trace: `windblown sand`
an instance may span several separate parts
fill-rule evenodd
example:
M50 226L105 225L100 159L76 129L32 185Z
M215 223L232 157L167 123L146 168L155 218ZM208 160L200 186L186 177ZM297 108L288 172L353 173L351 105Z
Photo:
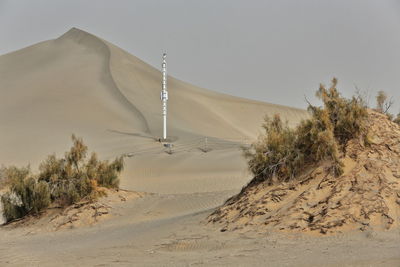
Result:
M393 229L388 232L367 231L328 238L286 235L273 232L259 234L252 231L220 232L220 227L205 224L207 216L227 199L237 193L251 178L239 147L250 143L259 133L264 115L278 113L293 126L308 115L302 110L238 98L209 91L169 77L169 134L173 143L172 152L155 140L160 136L162 122L159 96L161 76L158 70L100 38L74 28L59 38L43 42L0 57L0 122L1 128L0 149L0 164L31 165L33 171L48 154L55 153L59 155L69 148L71 133L83 138L88 147L106 159L125 154L126 168L122 176L121 187L125 190L144 192L140 193L129 192L135 196L122 202L117 194L109 194L117 200L112 203L110 199L100 200L94 207L89 204L73 207L57 214L49 214L20 227L11 225L0 228L0 265L31 266L114 266L178 266L201 265L207 266L286 265L308 266L313 265L363 265L368 264L399 265L399 232ZM45 221L56 217L52 222Z

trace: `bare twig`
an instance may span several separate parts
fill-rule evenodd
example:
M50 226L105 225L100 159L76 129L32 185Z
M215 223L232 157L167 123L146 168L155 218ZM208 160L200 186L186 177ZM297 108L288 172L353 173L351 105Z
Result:
M392 97L387 101L385 101L383 109L383 113L387 114L389 110L394 103L393 97Z

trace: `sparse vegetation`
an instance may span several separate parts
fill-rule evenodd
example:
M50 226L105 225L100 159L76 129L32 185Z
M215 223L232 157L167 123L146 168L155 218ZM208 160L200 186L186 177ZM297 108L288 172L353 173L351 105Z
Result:
M8 177L10 185L10 191L3 195L1 199L3 205L5 220L10 221L22 217L29 213L37 214L36 213L49 206L50 202L50 193L48 184L44 182L40 182L35 179L31 173L29 167L18 168L16 167L10 167L5 170L6 177Z
M308 109L311 115L310 119L302 121L298 127L294 129L290 129L287 124L282 122L279 116L275 115L272 119L267 117L263 126L265 130L265 134L259 137L258 141L249 148L245 150L245 155L248 160L248 165L254 176L252 183L280 181L287 181L296 177L305 167L314 165L321 161L326 160L331 162L331 169L336 176L342 173L342 164L339 159L339 153L344 152L348 141L354 138L360 138L364 143L368 143L366 120L368 116L366 107L360 99L355 97L348 99L343 98L336 88L337 84L337 79L333 78L331 88L321 85L317 93L317 97L323 101L323 107L317 107L310 104Z
M87 155L88 149L81 139L77 138L73 135L72 137L73 145L70 151L66 152L64 158L58 158L54 155L49 156L39 167L39 174L36 176L31 173L29 167L23 168L12 167L4 168L2 172L4 177L9 183L9 192L2 196L1 200L4 207L4 216L8 222L24 216L28 214L37 214L42 210L46 208L52 203L63 206L64 207L86 198L95 199L101 192L97 187L118 188L119 184L118 174L123 170L123 157L118 157L112 162L98 160L97 156L94 152L87 161Z
M400 124L400 113L399 113L396 118L392 113L388 112L394 103L394 101L392 97L388 98L387 94L383 91L379 91L376 97L376 102L377 100L376 107L376 111L377 111L384 114L388 117L388 119L398 124Z
M378 91L378 93L376 97L376 105L377 103L376 110L380 112L386 114L390 116L389 111L389 110L393 104L394 103L392 98L388 99L386 92L382 91Z

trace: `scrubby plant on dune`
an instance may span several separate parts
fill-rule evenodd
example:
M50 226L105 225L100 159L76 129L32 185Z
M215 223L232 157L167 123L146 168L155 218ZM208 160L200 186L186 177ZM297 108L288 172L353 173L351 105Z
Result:
M334 78L329 89L321 84L316 96L323 101L323 107L317 107L310 104L308 110L310 113L310 118L301 122L298 127L294 129L290 129L286 123L282 122L279 116L275 115L272 119L267 117L263 126L265 132L250 148L245 150L245 155L248 160L249 168L253 174L254 178L251 183L256 184L264 181L271 183L274 181L288 181L295 178L302 171L308 166L315 165L322 161L327 161L331 162L331 169L335 175L339 175L343 172L342 168L342 164L339 159L339 154L345 151L347 142L354 138L361 138L364 143L368 143L366 122L368 115L366 107L360 99L355 97L348 99L341 96L337 89L337 79Z
M50 155L39 167L39 171L38 180L47 182L50 187L52 201L59 201L63 205L68 205L73 203L84 197L89 196L95 191L97 185L109 188L118 188L119 184L118 174L123 170L123 160L120 156L112 162L98 160L97 156L94 152L87 161L88 147L84 144L82 140L72 136L73 144L70 151L66 152L64 158L59 159L54 155Z
M390 120L398 124L400 124L400 113L399 113L396 118L392 113L388 112L394 103L394 101L392 97L389 98L386 93L385 91L378 91L376 98L376 107L375 109L376 111L386 115L388 118Z
M376 110L381 113L386 114L390 116L389 110L393 104L394 102L392 98L388 98L386 92L381 90L382 91L378 91L376 98Z
M82 139L77 138L73 135L72 137L73 145L69 151L65 153L64 158L58 158L54 155L50 155L39 167L39 175L33 175L29 168L23 168L11 167L3 169L3 174L9 183L9 192L2 196L1 200L4 207L4 214L7 222L20 218L28 214L36 214L53 203L64 207L86 198L94 200L102 191L97 187L118 188L119 184L119 175L123 169L123 157L118 157L113 162L103 161L99 160L94 152L87 160L88 147L83 143Z
M6 221L10 221L24 216L29 213L37 213L50 205L50 193L48 184L37 180L31 173L29 167L18 168L16 167L10 167L5 169L3 174L7 177L10 186L10 190L0 198L3 204L4 214Z

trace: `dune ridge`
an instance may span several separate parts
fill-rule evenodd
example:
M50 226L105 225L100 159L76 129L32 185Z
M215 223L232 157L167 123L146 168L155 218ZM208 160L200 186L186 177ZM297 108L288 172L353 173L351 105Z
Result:
M106 59L105 67L106 69L105 74L109 77L111 82L113 86L110 86L110 89L114 91L116 96L121 99L121 104L128 107L132 112L141 125L144 125L138 129L140 129L145 132L149 133L149 128L146 120L144 116L128 99L120 89L117 84L112 74L110 65L111 57L111 51L108 45L101 39L89 33L83 31L76 28L73 28L55 40L56 41L61 42L65 40L72 40L80 44L82 44L88 47L88 49L95 50L104 55Z

